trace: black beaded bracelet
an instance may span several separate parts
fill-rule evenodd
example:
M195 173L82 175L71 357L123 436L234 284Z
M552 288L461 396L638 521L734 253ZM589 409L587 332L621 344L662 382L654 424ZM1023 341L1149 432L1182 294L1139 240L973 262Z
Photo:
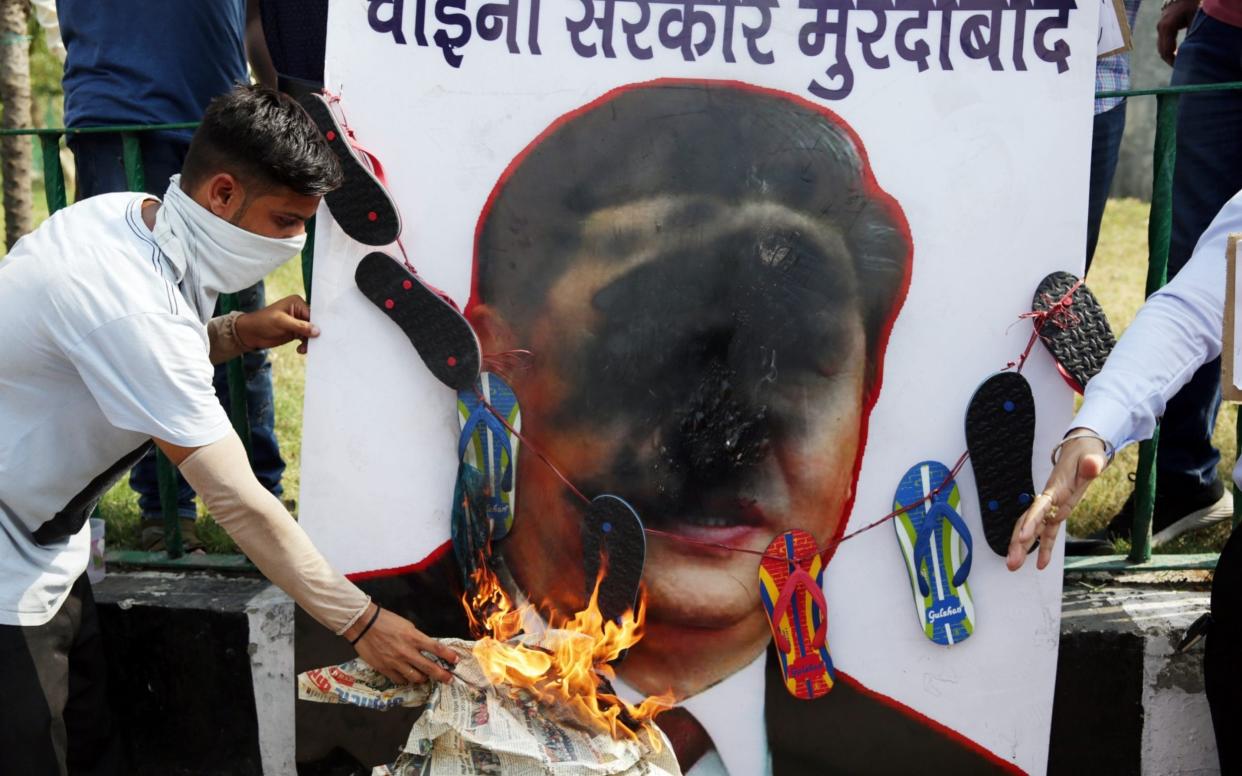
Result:
M350 645L353 646L357 644L369 630L377 619L383 608L376 604L376 610L364 627L355 638L350 641Z

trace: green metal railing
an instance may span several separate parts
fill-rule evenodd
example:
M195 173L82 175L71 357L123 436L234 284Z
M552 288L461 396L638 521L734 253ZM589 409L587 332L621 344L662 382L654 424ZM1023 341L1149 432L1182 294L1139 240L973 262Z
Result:
M49 215L65 207L68 202L63 168L60 161L60 141L65 136L83 134L117 134L121 139L123 165L129 190L139 193L146 190L140 135L144 132L195 129L198 121L155 125L133 125L81 128L60 128L0 129L0 137L27 135L36 138L41 146L46 200ZM203 567L246 570L253 568L242 555L186 556L177 505L178 486L175 468L162 452L157 451L156 458L158 488L166 550L161 552L110 551L108 560L125 564L152 566ZM230 420L249 453L251 442L243 360L239 357L228 362L226 367L230 409ZM311 278L313 240L309 237L302 255L304 280L309 298ZM239 309L237 294L225 294L219 300L221 312L226 313ZM313 234L313 223L308 223L308 233Z
M1177 109L1180 95L1242 89L1242 82L1216 84L1203 84L1102 92L1095 96L1102 98L1155 96L1157 103L1155 136L1153 155L1153 182L1148 229L1149 254L1145 293L1148 297L1166 283L1172 221L1172 190L1176 148ZM1066 572L1132 570L1182 570L1215 568L1216 553L1152 556L1152 525L1156 488L1156 453L1159 437L1158 425L1152 438L1140 444L1136 475L1134 520L1131 529L1131 549L1128 556L1066 558ZM1234 526L1242 519L1242 495L1234 485ZM1242 413L1238 419L1238 453L1242 456Z

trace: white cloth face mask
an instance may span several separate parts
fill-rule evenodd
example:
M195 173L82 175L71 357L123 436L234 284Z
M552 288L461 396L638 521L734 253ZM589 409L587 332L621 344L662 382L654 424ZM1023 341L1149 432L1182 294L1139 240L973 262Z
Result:
M253 285L301 251L306 241L305 234L289 238L266 237L238 227L211 212L192 199L180 186L180 175L174 175L155 219L153 238L176 269L182 294L205 323L212 315L219 294L235 293Z

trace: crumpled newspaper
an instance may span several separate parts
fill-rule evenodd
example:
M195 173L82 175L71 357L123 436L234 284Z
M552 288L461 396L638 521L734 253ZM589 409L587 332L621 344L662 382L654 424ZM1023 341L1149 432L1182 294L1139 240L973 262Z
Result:
M308 671L298 676L298 697L304 700L353 705L382 711L396 707L427 707L414 725L402 753L394 763L374 768L372 776L466 776L500 774L507 776L555 776L577 774L588 776L681 776L670 742L656 726L646 722L635 742L557 722L552 711L521 691L512 692L490 685L471 650L472 642L446 638L443 642L462 657L453 670L458 678L447 684L432 682L414 685L396 685L359 658L334 667ZM648 729L660 740L659 752L649 744Z

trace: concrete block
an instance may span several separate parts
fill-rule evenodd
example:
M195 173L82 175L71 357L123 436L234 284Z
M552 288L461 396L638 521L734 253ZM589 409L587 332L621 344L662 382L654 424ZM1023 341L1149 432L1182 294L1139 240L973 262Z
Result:
M295 766L294 655L295 608L286 596L262 579L201 573L113 573L95 589L108 653L112 703L135 773L195 776L210 774L318 774L336 776L370 772L342 749L296 753L316 764ZM1168 574L1115 578L1104 576L1066 582L1049 767L1049 774L1158 774L1164 776L1220 773L1202 677L1202 645L1181 656L1173 652L1186 627L1208 608L1208 574ZM412 716L374 713L365 726L411 725ZM338 639L331 639L332 652L313 657L325 663L346 659L352 652ZM313 624L306 620L298 631L307 638Z
M292 605L286 599L284 624L280 622L279 604L251 603L272 587L264 579L180 573L111 573L94 589L108 658L110 699L117 728L135 773L180 776L223 774L242 776L292 772ZM273 734L283 735L288 744L286 753L270 741ZM257 620L256 632L270 637L251 643L252 619ZM286 708L279 719L272 712L283 693ZM259 680L252 672L252 651L260 662ZM261 716L257 699L272 705ZM284 691L273 691L273 680L281 682Z
M1220 773L1210 715L1203 684L1203 643L1180 655L1174 651L1187 627L1209 608L1209 594L1204 573L1176 575L1144 575L1138 579L1102 579L1103 584L1067 584L1063 600L1062 633L1050 752L1049 774L1108 773L1166 776Z

